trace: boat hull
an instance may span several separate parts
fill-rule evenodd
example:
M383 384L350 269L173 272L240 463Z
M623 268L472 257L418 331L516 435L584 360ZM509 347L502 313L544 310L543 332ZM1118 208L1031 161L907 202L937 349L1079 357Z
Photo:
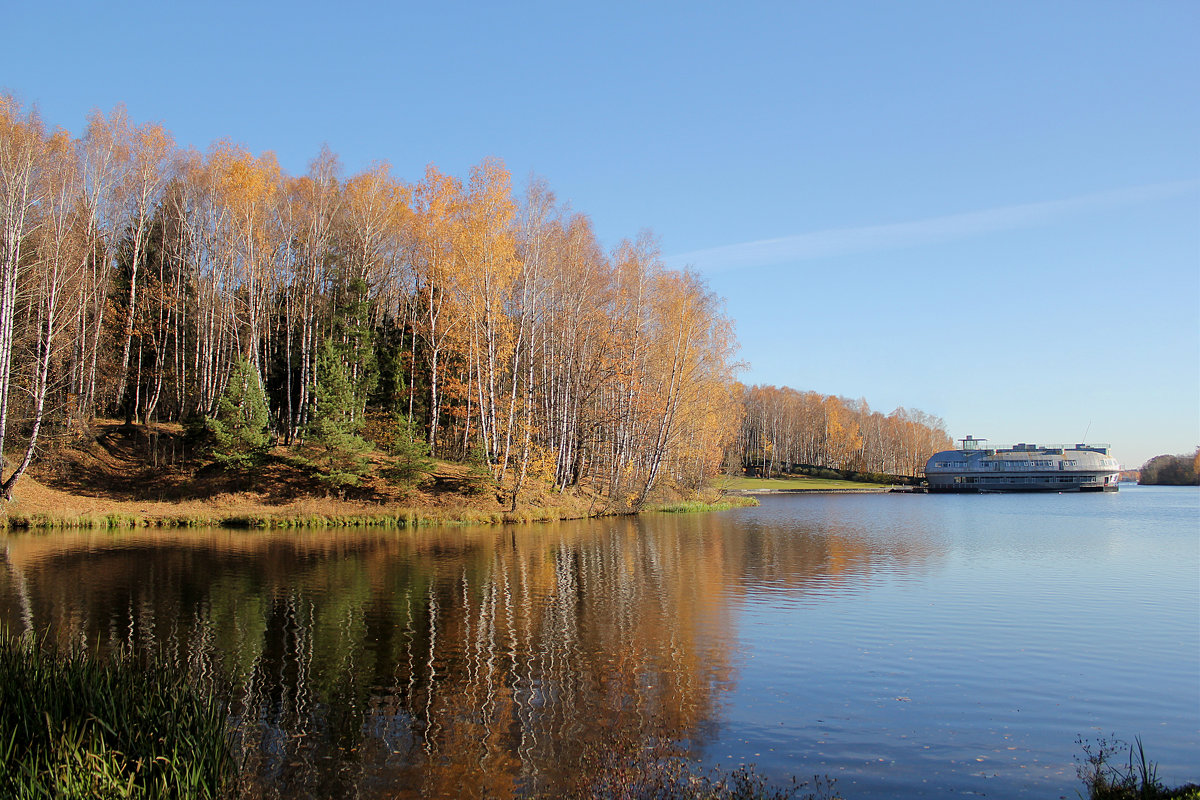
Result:
M928 493L990 494L995 493L1077 493L1100 492L1115 492L1119 491L1117 484L1091 486L1061 487L1050 485L1046 486L1038 485L982 486L947 485L931 485L925 488Z

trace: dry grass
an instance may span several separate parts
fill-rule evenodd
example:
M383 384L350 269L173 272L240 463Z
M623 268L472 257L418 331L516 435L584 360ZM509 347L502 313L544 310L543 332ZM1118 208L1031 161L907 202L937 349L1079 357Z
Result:
M766 492L777 491L788 492L811 491L817 492L826 491L853 491L880 490L890 488L885 484L811 477L799 475L768 479L744 477L721 477L716 482L716 487L726 491L751 491Z
M628 513L633 510L585 491L557 492L550 486L528 480L514 510L509 492L484 483L465 465L439 460L415 486L399 486L383 478L390 457L378 453L372 454L373 472L341 497L329 497L328 490L283 448L277 448L254 474L195 468L179 425L125 426L118 421L100 421L74 442L61 442L20 481L13 501L0 510L0 526L11 528L237 527L246 528L335 527L409 527L421 525L519 523L564 520ZM646 510L719 510L731 506L718 492L700 493L667 491Z
M546 521L590 517L593 507L577 498L563 496L559 505L519 505L516 511L504 510L494 498L413 497L414 503L372 503L326 497L301 497L281 504L258 493L225 493L202 499L171 501L137 501L78 495L50 488L27 476L21 483L18 494L5 510L4 525L9 528L205 527L210 526L278 528L301 527L408 527L431 524L468 524Z

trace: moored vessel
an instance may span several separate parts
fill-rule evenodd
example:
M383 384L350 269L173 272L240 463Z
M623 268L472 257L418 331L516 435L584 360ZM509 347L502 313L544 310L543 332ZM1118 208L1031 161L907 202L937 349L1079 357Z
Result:
M961 449L938 452L928 460L925 471L929 492L1022 492L1039 491L1062 492L1117 491L1120 472L1119 463L1110 454L1110 447L1106 444L1043 445L1019 443L1010 447L989 447L986 439L976 439L969 435L960 441Z

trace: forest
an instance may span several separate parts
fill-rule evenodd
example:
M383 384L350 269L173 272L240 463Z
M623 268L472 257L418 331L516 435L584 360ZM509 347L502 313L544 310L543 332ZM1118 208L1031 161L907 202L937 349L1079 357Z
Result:
M918 410L899 408L887 415L871 410L865 398L855 401L810 391L804 392L787 387L753 386L743 389L742 399L743 417L738 437L730 448L736 455L734 463L743 469L767 477L794 471L798 467L820 467L879 476L919 476L932 453L953 448L953 443L942 420Z
M538 178L518 193L502 161L488 158L460 179L430 166L416 183L396 179L385 161L347 177L336 155L324 147L301 176L287 175L270 152L255 156L231 141L218 141L205 152L179 146L160 123L135 124L123 108L92 113L79 136L45 127L35 110L0 95L0 447L5 499L39 453L86 431L97 418L183 424L219 463L247 469L273 447L293 451L339 492L356 484L369 450L473 462L515 499L530 480L565 489L578 485L634 508L658 487L696 488L726 465L813 463L913 474L946 436L939 420L903 409L886 416L837 398L737 383L737 341L720 301L695 273L665 268L654 237L644 232L605 253L586 215L571 210Z
M1192 455L1184 454L1177 455L1163 454L1150 459L1139 469L1138 482L1144 485L1200 485L1200 448L1197 448Z

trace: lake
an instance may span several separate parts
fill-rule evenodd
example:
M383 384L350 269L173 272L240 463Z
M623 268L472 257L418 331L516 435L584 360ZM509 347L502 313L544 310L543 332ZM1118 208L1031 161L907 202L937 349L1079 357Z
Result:
M1166 783L1200 780L1200 493L1193 488L1127 487L1112 495L788 495L763 497L761 507L713 514L668 515L509 527L424 528L411 531L151 531L23 534L1 537L0 620L14 631L33 629L91 649L155 648L195 675L218 675L229 684L240 758L263 797L504 797L550 793L579 774L579 763L660 740L680 742L708 766L753 763L772 780L828 774L847 800L978 794L1000 797L1075 797L1082 787L1074 773L1081 740L1140 737Z

